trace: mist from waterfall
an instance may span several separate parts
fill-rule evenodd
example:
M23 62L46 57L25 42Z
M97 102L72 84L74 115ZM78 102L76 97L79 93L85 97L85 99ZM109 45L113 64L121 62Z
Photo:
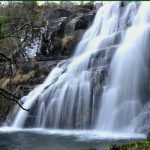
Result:
M149 60L149 43L150 27L149 23L150 10L150 6L144 3L139 6L139 3L133 2L129 3L125 8L121 6L121 2L113 2L103 6L99 9L91 26L86 32L77 47L74 54L70 59L60 62L50 73L44 82L38 86L26 96L22 98L24 108L31 109L29 113L16 106L12 117L10 117L5 125L19 128L31 127L35 128L78 129L96 129L101 131L118 132L136 132L137 118L143 110L146 102L149 95L143 94L145 90L149 88L147 82L149 79L149 70L148 66ZM109 69L107 78L102 81L101 76Z

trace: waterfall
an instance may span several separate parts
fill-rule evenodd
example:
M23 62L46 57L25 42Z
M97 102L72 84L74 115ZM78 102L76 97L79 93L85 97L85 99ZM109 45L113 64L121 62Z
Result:
M147 88L149 79L149 56L148 56L150 37L150 5L143 3L140 7L138 12L134 19L133 18L132 25L127 30L124 38L121 44L117 50L113 58L111 63L107 82L102 97L101 106L100 110L97 124L97 128L101 130L121 132L124 131L131 131L131 125L133 120L141 111L145 98L150 98L142 96L142 94L147 92L143 91Z
M44 82L44 83L38 86L26 96L22 98L24 108L31 110L27 112L16 106L12 117L8 118L7 126L23 128L28 127L77 129L97 129L99 130L127 132L129 128L135 131L135 118L139 116L143 109L149 95L142 94L146 88L148 89L147 81L149 80L149 71L148 64L149 59L148 55L150 26L149 24L150 6L148 5L132 2L123 7L121 6L121 2L111 2L113 3L106 4L98 10L92 25L86 32L77 47L73 56L67 60L60 62L50 73Z

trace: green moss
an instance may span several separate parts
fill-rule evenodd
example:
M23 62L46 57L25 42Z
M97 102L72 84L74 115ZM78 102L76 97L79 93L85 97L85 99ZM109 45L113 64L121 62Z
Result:
M150 142L146 141L139 141L135 142L130 142L120 145L110 145L109 150L150 150Z
M5 16L0 16L0 25L4 23L7 19L7 17Z
M7 18L6 16L0 16L0 39L3 39L5 37L5 33L7 26L6 28L5 22Z
M33 19L36 20L40 17L42 11L40 10L36 10L33 15Z
M67 36L65 36L62 40L62 48L66 48L68 45L70 43L76 40L77 38L75 34Z

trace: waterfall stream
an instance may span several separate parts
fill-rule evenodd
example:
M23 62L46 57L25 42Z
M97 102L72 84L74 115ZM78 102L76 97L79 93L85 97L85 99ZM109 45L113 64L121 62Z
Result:
M72 129L94 129L102 131L115 132L143 132L149 128L148 124L144 129L141 129L143 125L141 117L144 112L149 113L149 107L146 109L145 105L147 105L149 98L149 82L150 76L149 63L150 59L149 55L150 31L150 5L144 2L140 4L136 2L127 3L125 7L121 7L121 2L111 2L113 3L106 4L98 10L92 25L86 32L77 47L74 54L70 59L60 62L50 73L44 82L27 95L22 98L24 108L30 109L29 113L16 106L12 117L10 117L5 125L20 128L24 128L28 127L39 128ZM137 120L141 120L140 125Z

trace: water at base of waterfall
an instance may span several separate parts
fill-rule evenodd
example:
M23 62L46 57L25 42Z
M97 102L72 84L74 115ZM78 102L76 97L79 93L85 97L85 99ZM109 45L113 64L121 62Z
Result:
M57 130L39 129L41 128L35 129L28 129L8 128L1 128L0 131L0 139L4 139L0 142L0 149L3 150L18 150L16 149L25 150L50 150L48 149L56 150L80 150L86 148L96 148L96 150L108 150L109 145L112 144L121 144L129 141L144 140L145 138L146 137L140 134L134 135L130 134L126 135L119 134L107 133L100 133L94 130L82 130L84 131L78 130Z

